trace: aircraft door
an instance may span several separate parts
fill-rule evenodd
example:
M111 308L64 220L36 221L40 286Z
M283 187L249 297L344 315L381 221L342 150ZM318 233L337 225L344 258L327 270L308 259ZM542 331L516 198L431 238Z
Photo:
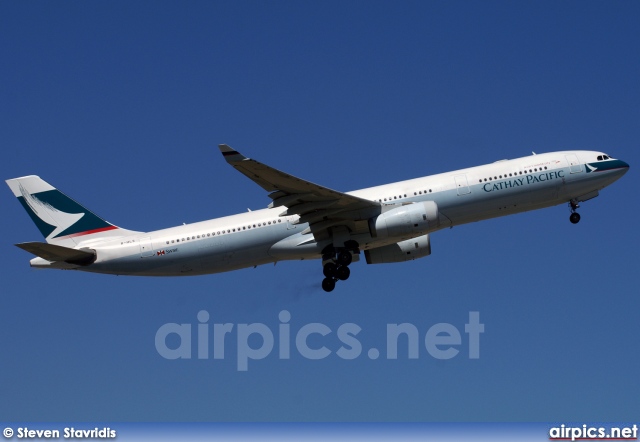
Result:
M570 155L566 155L566 158L570 167L570 172L571 174L578 173L582 172L583 170L582 164L580 162L576 154L568 154Z
M150 237L140 238L140 254L141 258L149 257L154 255L153 250L152 242Z
M457 193L458 197L459 196L465 195L470 193L470 189L468 185L467 177L463 174L464 175L458 175L454 177L456 185Z

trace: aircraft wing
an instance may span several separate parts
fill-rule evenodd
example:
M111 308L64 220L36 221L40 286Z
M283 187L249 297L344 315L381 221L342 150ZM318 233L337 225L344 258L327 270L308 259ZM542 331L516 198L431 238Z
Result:
M284 206L286 208L279 216L292 215L296 214L300 216L298 223L309 223L313 232L339 225L346 225L358 219L357 212L364 209L372 209L381 207L379 202L361 198L327 188L296 177L244 156L227 145L221 144L219 148L228 163L269 192L269 197L273 200L269 208Z

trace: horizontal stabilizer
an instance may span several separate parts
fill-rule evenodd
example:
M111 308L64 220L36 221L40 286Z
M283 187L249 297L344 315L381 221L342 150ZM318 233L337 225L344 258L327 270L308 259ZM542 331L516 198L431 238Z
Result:
M16 246L24 250L37 256L52 262L59 261L80 265L88 265L94 262L96 258L96 252L90 249L76 249L45 243L37 242L18 243Z

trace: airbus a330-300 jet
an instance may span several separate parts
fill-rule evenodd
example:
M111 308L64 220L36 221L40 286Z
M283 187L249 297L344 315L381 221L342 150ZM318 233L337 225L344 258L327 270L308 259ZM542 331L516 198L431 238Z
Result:
M350 278L350 265L363 255L368 265L401 262L429 256L431 252L430 235L439 230L467 223L568 203L571 223L578 223L581 217L577 212L580 203L598 196L600 191L624 175L630 165L601 152L589 151L564 151L540 154L348 192L340 192L296 177L249 158L224 144L218 147L228 163L268 192L271 201L268 208L150 232L142 232L123 229L102 219L37 176L28 176L7 180L8 185L47 241L15 244L36 256L29 263L36 268L68 269L107 274L149 276L182 276L218 273L287 260L321 259L322 265L324 291L333 291L337 282Z

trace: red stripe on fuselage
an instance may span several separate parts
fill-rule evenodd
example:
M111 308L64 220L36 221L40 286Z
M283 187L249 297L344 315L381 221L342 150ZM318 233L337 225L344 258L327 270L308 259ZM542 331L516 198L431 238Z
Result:
M106 227L90 230L82 232L76 233L62 237L64 238L68 238L80 236L97 233L111 230L118 229L118 227L116 226L111 225Z

